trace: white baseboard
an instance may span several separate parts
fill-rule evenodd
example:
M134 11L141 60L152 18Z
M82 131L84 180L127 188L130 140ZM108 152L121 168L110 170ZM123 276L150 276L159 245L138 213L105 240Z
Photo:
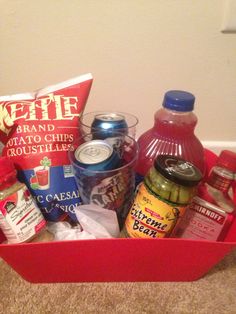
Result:
M213 151L214 152L218 155L222 150L228 150L236 152L236 141L202 141L203 146Z

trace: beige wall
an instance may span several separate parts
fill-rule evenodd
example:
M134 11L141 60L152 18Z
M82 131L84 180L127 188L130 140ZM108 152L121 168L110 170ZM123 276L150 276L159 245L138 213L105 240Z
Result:
M201 140L235 141L236 129L236 34L222 34L220 30L223 13L224 0L37 0L0 0L0 95L34 90L90 71L94 77L94 84L85 111L100 110L104 109L126 111L136 114L140 120L138 135L153 124L153 114L161 105L164 92L169 89L183 89L193 92L197 98L195 110L199 120L196 132Z

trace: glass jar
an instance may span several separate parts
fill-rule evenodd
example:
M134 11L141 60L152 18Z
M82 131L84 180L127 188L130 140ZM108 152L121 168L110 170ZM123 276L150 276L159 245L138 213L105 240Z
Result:
M42 214L31 195L26 185L18 181L16 177L17 173L11 160L6 157L0 157L0 226L9 244L10 243L15 243L28 242L42 232L46 226L46 222Z
M184 214L187 206L197 192L197 186L202 178L201 172L192 164L184 160L173 156L165 155L159 155L156 159L153 165L145 177L143 182L138 186L136 196L125 222L124 228L122 232L122 236L129 237L156 238L169 237L180 219Z

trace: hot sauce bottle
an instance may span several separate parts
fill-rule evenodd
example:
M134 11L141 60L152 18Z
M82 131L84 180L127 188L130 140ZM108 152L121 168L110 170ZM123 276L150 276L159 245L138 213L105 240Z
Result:
M16 176L17 174L15 167L9 158L5 157L0 157L0 226L9 244L10 243L18 243L30 241L40 234L45 228L46 222L42 214L31 195L26 185L18 181Z
M235 179L236 165L236 153L224 149L219 156L216 164L212 169L206 182L202 183L199 187L197 196L193 198L193 202L191 203L177 229L173 236L184 238L200 239L202 240L223 241L235 216L235 206L230 193L232 185Z

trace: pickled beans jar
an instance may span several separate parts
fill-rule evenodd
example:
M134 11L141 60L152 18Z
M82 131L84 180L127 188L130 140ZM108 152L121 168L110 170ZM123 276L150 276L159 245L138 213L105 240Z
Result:
M187 206L191 201L197 192L197 186L202 178L201 172L191 163L177 157L166 155L159 155L155 160L154 164L150 169L145 177L143 182L138 186L135 198L127 217L121 235L125 237L146 238L161 238L170 236L177 223L184 214Z

